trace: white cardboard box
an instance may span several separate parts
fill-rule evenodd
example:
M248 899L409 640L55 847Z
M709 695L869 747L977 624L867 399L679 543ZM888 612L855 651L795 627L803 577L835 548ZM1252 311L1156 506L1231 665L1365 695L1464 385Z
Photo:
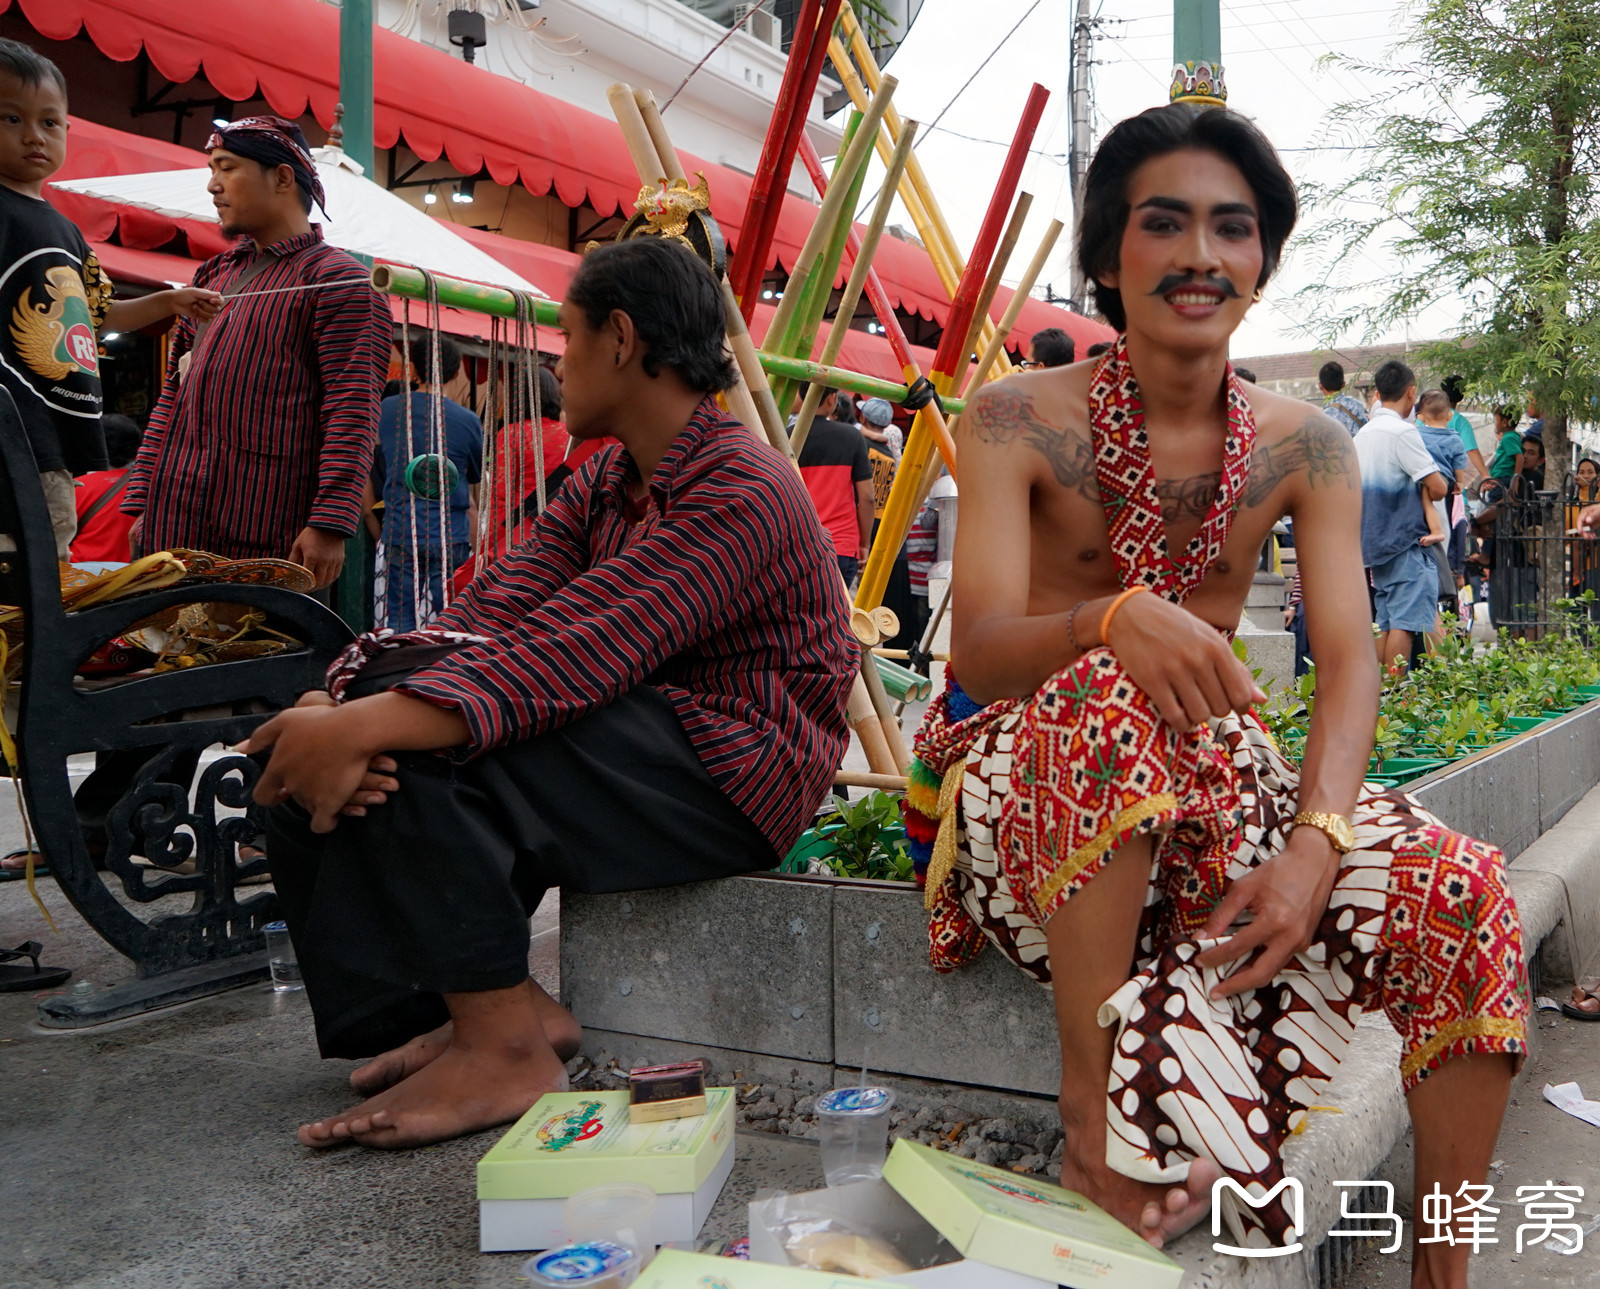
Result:
M564 1198L480 1200L480 1252L532 1251L557 1247L565 1243L563 1214ZM732 1170L736 1153L731 1142L703 1184L696 1191L657 1195L656 1241L663 1244L695 1241Z
M771 1227L784 1200L804 1202L807 1211L840 1218L854 1230L868 1232L885 1240L910 1264L936 1262L919 1270L896 1274L895 1282L921 1289L1055 1289L1055 1283L964 1258L883 1179L874 1179L792 1196L781 1196L749 1204L750 1260L789 1266L787 1255Z

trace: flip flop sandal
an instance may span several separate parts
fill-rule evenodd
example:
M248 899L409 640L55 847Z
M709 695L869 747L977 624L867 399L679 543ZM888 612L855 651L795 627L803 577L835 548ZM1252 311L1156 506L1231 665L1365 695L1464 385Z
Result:
M31 959L31 967L16 965L0 965L0 988L0 992L17 992L53 988L66 982L73 972L66 968L41 968L39 960L43 945L36 941L29 941L12 950L0 950L0 964L8 963L20 958Z
M1567 1017L1586 1022L1600 1021L1600 994L1578 987L1574 987L1572 999L1561 1003L1561 1013ZM1588 1010L1582 1005L1586 1002L1594 1004L1594 1010Z
M11 852L0 858L0 882L25 880L27 874L25 863L26 858L29 853L25 848ZM42 855L37 852L33 852L36 856L34 871L34 877L48 877L50 873ZM19 866L13 867L7 861L20 861Z

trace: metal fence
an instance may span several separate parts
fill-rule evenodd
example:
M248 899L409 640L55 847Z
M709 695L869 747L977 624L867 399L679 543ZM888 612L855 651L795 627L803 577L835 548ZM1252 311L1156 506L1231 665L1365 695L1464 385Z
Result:
M1504 496L1474 523L1467 568L1476 601L1486 599L1492 624L1519 637L1536 638L1571 617L1559 604L1593 590L1600 602L1600 542L1573 535L1580 506L1570 479L1561 488L1535 491L1527 488L1518 496ZM1590 621L1600 623L1599 602L1588 610Z

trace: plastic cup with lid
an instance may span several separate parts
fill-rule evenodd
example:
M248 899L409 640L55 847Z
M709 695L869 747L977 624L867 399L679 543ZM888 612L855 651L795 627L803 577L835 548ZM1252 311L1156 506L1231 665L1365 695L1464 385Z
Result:
M625 1289L635 1281L641 1271L641 1257L636 1251L623 1245L606 1241L570 1245L539 1254L522 1265L522 1275L538 1289Z
M638 1254L642 1264L649 1261L656 1249L656 1191L642 1183L620 1182L590 1188L577 1192L567 1199L563 1207L563 1220L566 1238L574 1244L609 1242L623 1245Z
M821 1095L816 1102L822 1165L826 1184L831 1187L881 1177L886 1156L889 1114L895 1101L894 1091L879 1087L850 1087L834 1089Z

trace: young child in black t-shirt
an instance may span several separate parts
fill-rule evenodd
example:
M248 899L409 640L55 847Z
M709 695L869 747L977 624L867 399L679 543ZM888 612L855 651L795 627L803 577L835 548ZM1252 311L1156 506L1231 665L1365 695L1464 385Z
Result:
M222 296L196 287L162 291L132 299L112 300L113 287L78 228L43 199L44 184L65 162L68 124L66 82L57 65L23 44L0 38L0 384L14 400L33 449L53 527L58 557L65 562L77 525L73 475L107 467L100 417L99 333L136 330L176 314L197 318L213 318L221 308ZM0 550L15 550L14 539L0 533Z

